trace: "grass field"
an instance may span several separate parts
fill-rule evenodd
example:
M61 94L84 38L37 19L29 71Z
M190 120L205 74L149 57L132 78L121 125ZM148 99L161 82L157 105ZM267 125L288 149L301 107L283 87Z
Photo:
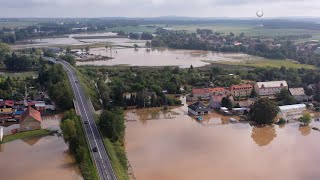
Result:
M5 143L19 139L31 138L32 137L46 136L52 134L52 132L44 129L40 129L42 130L38 130L22 132L10 135L4 136L3 142L0 142L1 143Z
M255 28L259 25L256 26L252 25L238 25L224 24L210 25L206 24L204 25L176 25L170 26L168 27L173 28L176 30L186 30L190 32L196 32L196 29L200 28L201 29L210 29L217 32L222 32L227 34L231 32L236 33L234 34L238 35L243 32L244 33L248 36L272 36L270 37L278 36L291 35L308 34L312 34L314 37L310 39L315 39L320 40L320 32L311 30L299 29L261 29ZM307 40L309 39L305 39L303 40Z
M142 26L125 26L127 27L122 27L108 28L105 30L110 31L120 31L120 30L125 32L126 33L131 33L146 32L153 33L157 30L154 28L149 28Z
M272 67L279 68L283 66L287 68L291 68L298 69L302 68L311 69L316 69L317 67L311 65L301 64L300 64L297 62L289 60L268 60L264 59L266 60L247 61L233 62L229 62L223 61L213 62L216 64L231 65L235 66L252 67L256 68L257 67Z

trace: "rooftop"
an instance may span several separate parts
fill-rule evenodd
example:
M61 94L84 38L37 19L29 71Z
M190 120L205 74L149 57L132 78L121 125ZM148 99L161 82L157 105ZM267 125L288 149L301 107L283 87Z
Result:
M306 105L304 104L293 104L295 105L291 105L279 106L280 111L293 110L297 109L298 110L299 109L306 108Z
M296 96L306 95L305 94L304 88L300 87L302 88L289 88L289 90L291 94L291 95Z
M266 88L281 87L288 87L288 85L286 81L269 81L267 82L257 82L258 87L261 88Z
M196 112L204 111L208 111L211 110L207 107L201 102L197 102L193 104L188 106L188 108L189 108Z
M20 123L24 121L27 117L31 117L40 122L42 121L41 115L40 112L30 107L21 114Z

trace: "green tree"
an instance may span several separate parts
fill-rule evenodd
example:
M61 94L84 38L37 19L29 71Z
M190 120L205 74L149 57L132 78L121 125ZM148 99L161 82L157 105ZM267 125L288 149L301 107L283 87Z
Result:
M303 113L305 114L301 117L299 119L300 122L304 124L302 125L309 125L309 123L310 123L312 119L310 113Z
M116 108L111 111L106 110L102 112L102 113L99 120L99 125L101 129L103 134L107 137L113 142L115 142L123 139L124 135L125 127L124 120L124 116L122 110L118 108Z
M273 123L275 118L278 114L280 110L279 109L276 103L270 100L265 98L266 99L260 99L257 101L255 103L251 109L250 111L250 115L252 120L257 122L263 124Z
M228 108L230 111L232 109L233 105L232 101L228 98L230 97L223 97L221 102L221 106L224 107Z
M89 45L88 47L87 45L85 48L86 53L89 53L90 49Z
M3 61L4 60L6 55L10 52L10 46L8 44L0 42L0 61Z
M253 88L250 94L250 98L254 98L258 96L258 95L255 90L254 88Z

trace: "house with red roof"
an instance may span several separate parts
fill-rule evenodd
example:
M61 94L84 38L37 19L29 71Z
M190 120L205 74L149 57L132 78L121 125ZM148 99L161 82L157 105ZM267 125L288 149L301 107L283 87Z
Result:
M233 85L229 87L230 94L234 97L237 98L249 97L253 89L253 85L249 84L240 84L236 85Z
M189 101L196 101L198 100L207 101L211 99L211 96L223 95L227 95L228 94L228 90L222 87L217 87L215 88L193 88L192 91L191 96L188 98L186 99Z
M41 124L42 120L41 113L38 111L30 107L29 107L21 114L20 119L20 131L27 131L41 129Z

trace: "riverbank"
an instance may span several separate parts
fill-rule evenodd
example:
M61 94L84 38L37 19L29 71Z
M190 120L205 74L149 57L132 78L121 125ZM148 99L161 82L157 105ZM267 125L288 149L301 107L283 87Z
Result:
M41 137L54 134L56 132L47 130L44 129L40 129L42 130L38 130L22 132L18 133L5 136L4 137L2 142L0 142L0 144L2 144L12 141L20 139L23 139L35 137Z

